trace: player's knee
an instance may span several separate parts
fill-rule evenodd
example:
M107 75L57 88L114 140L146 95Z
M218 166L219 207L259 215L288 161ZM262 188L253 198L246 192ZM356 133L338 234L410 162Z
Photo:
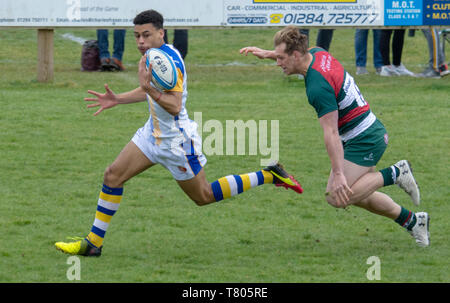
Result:
M330 205L336 208L345 208L345 206L341 204L338 203L334 198L330 196L326 196L326 200L328 203Z
M104 176L104 184L114 188L121 187L123 186L124 181L120 179L120 175L116 173L114 168L112 164L105 169Z

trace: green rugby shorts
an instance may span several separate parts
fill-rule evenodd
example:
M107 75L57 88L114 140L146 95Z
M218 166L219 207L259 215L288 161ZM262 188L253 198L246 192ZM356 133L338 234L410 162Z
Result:
M344 159L361 166L369 167L374 166L378 163L387 147L388 143L388 134L383 124L377 119L370 127L358 136L343 143L344 153Z

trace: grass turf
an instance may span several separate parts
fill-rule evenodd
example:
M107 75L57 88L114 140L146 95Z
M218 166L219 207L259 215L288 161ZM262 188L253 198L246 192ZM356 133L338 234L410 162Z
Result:
M414 211L424 210L431 214L431 246L425 249L417 247L412 238L392 221L353 207L345 210L329 207L323 196L329 171L329 162L322 139L322 133L313 109L307 102L303 83L294 76L287 77L272 63L238 55L239 48L250 44L270 48L274 29L194 29L189 31L189 51L186 61L189 91L187 106L189 113L202 112L203 121L214 119L226 124L226 120L280 120L280 160L300 181L306 192L300 195L270 186L259 187L226 201L200 208L188 199L165 169L158 165L126 183L124 199L107 232L102 258L81 258L81 282L366 282L367 258L378 255L381 262L381 282L449 282L449 183L449 79L423 79L407 77L385 78L374 75L369 50L368 67L372 75L355 77L359 87L375 113L387 127L390 137L389 147L377 168L384 168L403 158L411 160L421 189L423 205L415 207L397 186L382 189L403 206ZM0 189L0 282L67 282L68 256L56 251L53 244L70 236L86 235L93 221L104 170L148 117L147 105L142 103L116 107L94 118L83 100L88 89L102 91L104 82L116 93L137 87L137 64L139 57L131 30L127 32L124 60L127 70L121 73L80 72L81 45L61 37L65 32L88 39L95 37L95 30L59 29L55 31L55 78L53 83L44 84L36 82L36 30L1 29L0 34L0 169L2 173ZM261 156L243 156L209 155L205 171L210 182L222 176L258 170ZM354 75L353 29L338 29L335 33L330 52ZM414 38L406 37L403 57L404 64L414 72L420 72L428 59L425 37L418 32ZM311 30L312 42L317 31Z

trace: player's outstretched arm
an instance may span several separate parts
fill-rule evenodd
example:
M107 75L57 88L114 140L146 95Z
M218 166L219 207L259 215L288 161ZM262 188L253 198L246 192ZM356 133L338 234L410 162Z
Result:
M103 110L111 108L119 104L125 104L145 101L146 97L145 92L139 87L131 91L124 93L120 94L116 94L111 90L107 84L105 84L105 93L101 93L94 91L88 89L88 93L94 95L96 98L85 98L84 100L88 102L95 102L88 105L87 104L87 108L100 107L94 114L94 116L100 114Z
M266 50L256 47L252 46L248 46L241 49L240 48L240 53L246 55L247 57L248 53L252 53L255 56L261 59L269 59L276 60L275 52L272 50Z

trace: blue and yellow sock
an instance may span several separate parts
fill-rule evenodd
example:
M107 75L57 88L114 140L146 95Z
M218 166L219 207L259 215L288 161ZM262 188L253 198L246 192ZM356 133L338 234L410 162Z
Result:
M88 242L96 247L101 247L103 242L104 238L106 232L112 217L118 209L123 193L123 188L111 188L103 184L102 190L99 197L97 209L94 222L91 231L86 238Z
M273 175L269 172L263 170L246 174L238 175L230 175L219 179L211 183L211 185L216 202L226 199L241 193L253 187L274 182Z

